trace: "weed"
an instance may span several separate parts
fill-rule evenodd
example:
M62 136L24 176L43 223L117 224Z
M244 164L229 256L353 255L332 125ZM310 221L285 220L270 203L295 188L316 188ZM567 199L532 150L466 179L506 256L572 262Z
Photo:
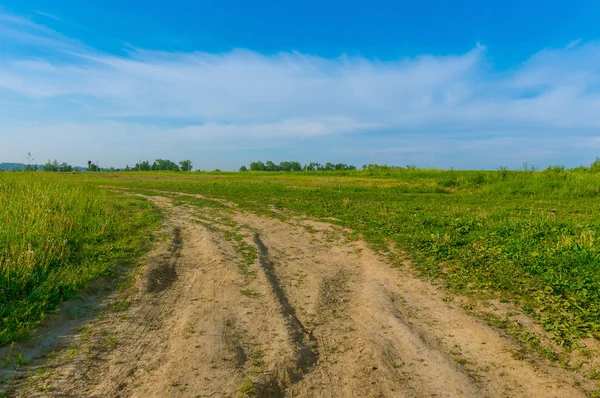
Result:
M116 331L111 331L106 333L107 334L103 342L103 346L106 348L112 348L116 347L118 343Z
M89 339L91 332L91 328L89 324L88 324L81 328L80 333L80 341L84 342L88 340L90 340Z
M266 364L263 358L263 354L262 350L258 349L257 349L250 354L250 360L248 364L250 370L249 371L250 373L259 374L263 372L266 365Z
M255 396L255 386L253 381L248 379L246 379L238 388L238 392L240 392L242 396Z
M254 290L250 289L243 289L239 292L243 295L252 298L256 298L260 296L260 293Z
M15 357L15 367L17 368L28 365L29 364L29 360L27 359L23 353L19 352Z

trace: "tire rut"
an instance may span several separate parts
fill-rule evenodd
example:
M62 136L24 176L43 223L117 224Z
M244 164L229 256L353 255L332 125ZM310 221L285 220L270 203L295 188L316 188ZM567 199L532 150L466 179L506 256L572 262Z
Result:
M177 280L177 259L180 255L181 245L182 247L181 228L175 226L172 230L172 241L166 258L161 261L155 261L148 265L148 270L146 280L146 291L150 293L159 293L165 290Z
M285 291L282 287L274 265L269 255L268 249L261 240L259 233L254 233L253 240L257 247L259 256L258 261L273 292L280 306L280 310L283 317L290 337L295 347L295 353L294 364L288 371L291 383L296 383L315 366L319 359L319 354L317 341L310 330L308 330L299 319L294 308L291 304Z

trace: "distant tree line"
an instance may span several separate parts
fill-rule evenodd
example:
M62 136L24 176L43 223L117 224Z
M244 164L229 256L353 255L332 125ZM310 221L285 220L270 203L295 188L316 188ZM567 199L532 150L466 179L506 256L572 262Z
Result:
M49 160L45 163L43 167L43 171L50 172L70 172L74 170L74 168L70 165L65 162L60 163L56 160L53 161Z
M0 171L36 171L55 172L106 171L110 172L129 171L192 171L193 167L191 160L184 160L177 163L167 159L156 159L152 164L148 161L141 161L132 166L127 166L123 169L112 167L108 168L100 167L92 162L88 161L88 167L73 166L68 163L48 160L44 165L28 163L34 160L30 152L27 156L28 164L18 163L0 163ZM271 161L251 162L249 169L245 164L238 169L242 172L255 171L343 171L356 170L355 166L342 163L335 164L330 162L323 164L314 161L304 165L296 161L284 161L277 164ZM552 165L543 170L537 165L524 162L521 168L513 171L525 171L529 172L542 171L548 173L564 173L568 172L600 174L600 158L596 158L592 165L569 168L563 165ZM382 164L364 164L361 169L368 174L398 170L415 170L419 168L415 165L397 166ZM498 169L504 176L511 171L506 167L501 167ZM215 169L216 173L221 170Z
M70 165L65 162L60 162L60 163L56 160L53 161L49 160L42 166L41 170L48 172L63 172L86 171L95 171L93 172L102 171L120 171L114 167L106 168L101 168L96 164L95 164L90 161L88 163L88 168Z
M384 164L383 165L373 164L365 164L362 166L362 170L367 171L378 171L401 170L414 170L418 169L418 167L414 165L410 164L405 166L396 166Z
M156 159L151 165L149 161L142 161L137 163L131 168L128 164L124 170L125 171L187 171L191 171L193 167L191 160L185 160L181 161L177 164L170 160L166 159Z
M356 170L355 166L342 163L335 164L328 162L323 165L323 164L316 162L311 162L302 166L301 162L293 161L284 161L277 164L271 161L266 161L264 164L261 160L256 162L251 162L249 170L245 165L240 167L239 171L243 172L248 171L293 171L325 171L348 170Z
M187 171L191 171L193 166L190 160L186 160L182 161L177 164L167 159L157 159L151 164L150 162L146 161L136 163L133 167L127 166L123 169L111 167L107 168L101 167L97 164L89 160L87 167L74 167L64 162L53 161L49 160L46 164L41 167L41 170L48 172L61 172L84 171L96 172L101 171L115 172L122 171ZM37 165L31 166L28 165L25 169L25 171L37 171Z

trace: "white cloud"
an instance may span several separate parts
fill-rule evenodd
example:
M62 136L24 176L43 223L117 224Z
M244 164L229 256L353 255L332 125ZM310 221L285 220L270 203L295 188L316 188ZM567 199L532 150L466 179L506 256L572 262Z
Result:
M53 14L46 12L38 10L34 10L35 13L44 17L51 19L55 21L62 21L62 19Z
M143 136L145 153L158 153L168 147L174 153L186 151L191 143L200 144L216 153L237 150L257 151L261 148L299 148L299 158L303 147L331 154L334 142L340 153L368 151L364 156L370 158L372 153L414 153L436 147L441 160L445 149L449 158L457 153L493 152L496 147L508 152L525 137L533 143L550 139L558 148L577 147L566 143L574 136L591 138L600 126L600 44L575 42L563 49L544 49L511 71L493 71L487 60L485 47L479 45L464 54L445 56L426 55L392 61L382 61L346 56L331 59L299 53L283 53L269 56L242 49L220 54L159 52L133 49L125 57L103 53L21 17L0 14L0 40L38 50L42 56L32 57L16 50L0 55L0 137L3 143L0 157L8 157L24 138L12 132L26 130L31 142L45 142L44 135L51 135L60 142L68 139L77 143L79 151L89 150L76 136L95 136L95 151L107 151L116 147L130 148ZM552 151L532 152L532 156L543 160L554 156ZM122 153L113 161L126 163L128 153Z

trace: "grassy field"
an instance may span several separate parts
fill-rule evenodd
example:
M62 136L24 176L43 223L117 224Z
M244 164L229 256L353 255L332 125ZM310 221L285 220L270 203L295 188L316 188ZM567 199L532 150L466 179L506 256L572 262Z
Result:
M442 280L451 290L460 294L479 295L517 302L560 345L567 348L583 337L600 337L600 242L595 239L600 231L600 174L554 168L544 171L460 171L375 169L366 171L287 173L83 173L49 177L24 174L2 175L0 192L1 248L2 277L0 281L2 306L3 331L0 335L0 343L10 341L40 319L45 308L50 308L83 283L105 272L106 264L118 257L137 254L140 231L154 220L146 205L138 200L107 193L97 186L108 185L145 190L197 193L234 202L242 208L261 213L284 209L291 214L320 218L354 229L379 250L386 252L393 246L403 250L425 276ZM137 217L123 217L131 212Z
M581 337L600 337L600 242L595 239L600 231L600 212L597 205L600 194L600 175L553 168L545 171L498 171L374 170L362 172L298 173L145 174L102 176L81 176L93 182L134 188L196 193L226 199L254 212L269 212L273 208L286 210L296 214L326 219L358 231L373 245L384 252L392 244L406 252L426 276L443 279L448 287L461 294L476 294L515 301L548 332L558 344L568 348Z
M71 181L62 176L42 173L0 173L0 346L27 337L30 331L63 301L73 296L77 291L96 278L115 272L119 263L134 261L143 251L142 238L147 238L149 229L157 224L161 215L145 201L137 198L119 196L99 188Z

